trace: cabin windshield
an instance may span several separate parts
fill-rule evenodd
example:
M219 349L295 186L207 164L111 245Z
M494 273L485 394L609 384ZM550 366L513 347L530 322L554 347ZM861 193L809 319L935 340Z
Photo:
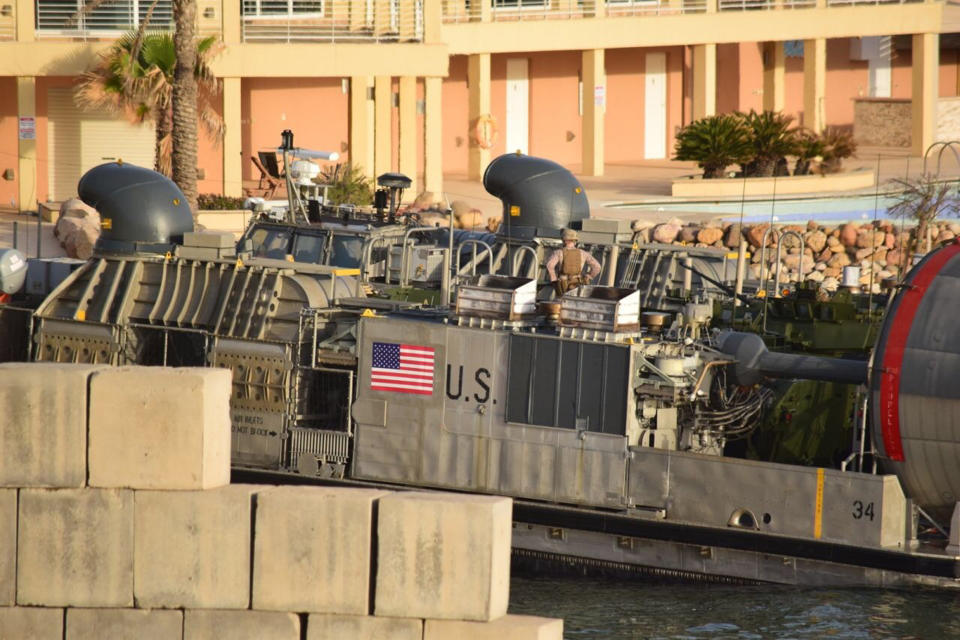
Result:
M363 237L355 235L346 235L334 234L332 239L331 252L329 263L332 266L347 268L358 268L361 264L363 249Z

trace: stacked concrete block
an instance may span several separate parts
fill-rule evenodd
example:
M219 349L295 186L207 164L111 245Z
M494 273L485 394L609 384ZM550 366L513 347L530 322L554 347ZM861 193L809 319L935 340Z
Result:
M494 620L506 614L509 597L509 574L512 501L507 498L439 493L408 492L389 495L380 499L378 518L378 554L375 598L377 615L484 621Z
M262 611L189 610L185 614L183 640L300 640L301 636L300 618L296 613Z
M13 605L15 601L17 532L17 491L10 489L0 489L0 607Z
M244 609L249 606L252 495L257 489L249 485L236 485L205 491L135 491L135 534L134 593L139 607L185 608Z
M508 596L511 501L505 498L312 487L230 486L230 372L221 370L49 365L0 365L0 405L11 419L0 424L0 639L113 640L288 640L342 638L361 640L422 640L426 638L549 640L561 638L562 622L505 615Z
M426 620L423 640L443 640L454 638L461 640L561 640L563 636L563 620L529 616L508 615L486 623L454 620Z
M4 639L57 640L63 640L64 628L63 622L64 616L64 609L52 608L22 607L11 607L7 608L0 608L0 638Z
M17 605L99 607L128 607L133 605L133 493L127 490L105 489L22 489L20 493L17 568Z
M365 615L369 610L371 550L375 502L387 492L361 489L347 490L318 487L283 487L260 492L257 496L252 597L253 609L286 610Z
M89 482L90 486L184 490L213 488L229 484L230 470L230 428L229 403L232 375L225 369L121 367L98 372L92 379L90 387L91 398L89 414Z
M423 640L423 621L418 619L365 616L357 616L322 614L311 614L308 619L307 632L307 640L338 640L346 638L369 640Z
M66 640L101 640L109 638L111 640L182 640L183 612L175 610L114 609L83 609L73 608L66 611Z
M30 364L0 363L0 405L5 413L0 428L0 487L83 487L86 482L87 417L89 379L93 373L105 369L101 366L53 364Z

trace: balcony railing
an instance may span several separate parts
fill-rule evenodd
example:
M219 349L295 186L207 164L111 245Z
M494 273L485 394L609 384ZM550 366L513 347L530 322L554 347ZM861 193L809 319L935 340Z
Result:
M151 0L105 0L91 9L86 8L91 4L86 0L36 0L36 32L38 37L103 38L115 37L129 30L138 28L149 16L150 29L163 30L171 29L173 17L172 0L159 0L150 14Z
M798 9L815 8L818 0L606 0L601 10L598 6L602 0L443 0L443 23L458 23L487 21L492 22L519 20L535 20L591 17L599 14L612 17L623 16L647 16L704 13L708 11L708 4L716 3L716 10L724 12ZM918 3L926 0L825 0L826 6L880 5ZM488 2L489 6L482 4Z
M242 37L245 42L422 42L424 29L423 0L319 0L292 4L293 0L243 0ZM281 11L279 5L287 5L287 11Z

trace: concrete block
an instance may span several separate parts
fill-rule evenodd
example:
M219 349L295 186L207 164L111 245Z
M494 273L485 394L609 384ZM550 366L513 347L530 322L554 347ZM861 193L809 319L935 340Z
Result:
M34 640L63 640L63 609L27 607L7 607L0 609L0 639L7 640L29 639Z
M133 492L124 490L71 489L52 490L25 489L20 491L17 569L17 604L24 605L110 607L127 607L133 605Z
M403 492L382 497L378 507L378 552L375 603L376 615L427 618L488 621L506 614L509 596L509 579L512 501L508 498L440 493Z
M12 489L0 489L0 606L6 606L15 604L15 592L17 524L17 491Z
M66 633L65 640L101 640L109 638L111 640L181 640L183 631L183 615L181 611L173 610L122 609L68 609L66 615Z
M230 484L230 426L229 401L231 390L231 372L224 369L202 368L122 367L99 371L92 377L90 387L89 450L89 485L94 486L184 490L213 488Z
M187 610L185 614L183 640L301 640L300 617L295 613L265 611Z
M4 417L0 424L0 486L15 487L82 487L86 481L88 383L92 372L103 370L104 366L43 363L0 363L0 404L4 409Z
M563 640L563 620L519 615L507 615L492 621L483 623L478 622L447 620L426 620L423 640L446 640L453 638L460 640Z
M387 492L374 490L315 487L278 487L256 494L256 505L252 605L253 609L366 615L369 611L372 527L375 501Z
M252 495L257 489L249 485L233 485L205 491L135 491L135 527L134 594L139 607L242 609L249 607L250 579L251 508Z
M418 619L365 616L355 616L328 614L310 614L307 625L307 640L339 640L347 638L354 640L423 640L423 621Z

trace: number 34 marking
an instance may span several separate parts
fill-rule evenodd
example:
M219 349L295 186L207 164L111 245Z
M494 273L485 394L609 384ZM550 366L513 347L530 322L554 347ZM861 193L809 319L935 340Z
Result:
M853 508L852 515L854 519L859 520L866 517L872 522L874 519L874 502L865 503L859 500L853 501Z

